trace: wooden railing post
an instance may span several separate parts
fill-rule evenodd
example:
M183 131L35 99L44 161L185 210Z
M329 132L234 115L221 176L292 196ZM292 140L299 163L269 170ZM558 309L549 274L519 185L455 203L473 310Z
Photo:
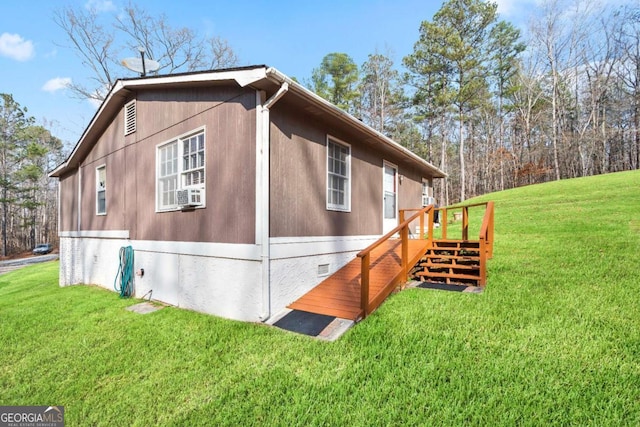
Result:
M465 206L462 209L462 239L464 240L468 240L468 233L469 223L468 212L468 208L469 207Z
M485 236L480 236L479 248L480 262L480 281L479 285L483 288L486 284L486 280L487 274L486 270L487 254L486 240Z
M425 207L421 209L414 209L419 211L407 219L404 219L406 213L404 209L400 214L404 220L399 225L372 244L358 253L357 257L361 258L360 291L360 304L362 312L362 318L365 318L371 311L377 307L376 299L378 297L374 295L374 300L370 302L370 274L371 252L385 242L400 233L401 237L401 242L402 272L406 277L409 261L408 245L409 247L409 228L412 222L418 220L420 216L433 207Z
M407 269L408 263L408 235L409 223L402 228L401 233L401 242L402 246L401 248L402 276L404 281L408 273Z
M488 257L491 258L493 257L494 232L494 202L493 201L489 202L488 201L488 206L486 207L490 209L489 215L490 213L490 221L488 233L488 240L489 244L488 253Z
M447 238L447 225L448 221L447 214L447 208L442 208L440 211L440 218L441 234L441 238L446 240Z
M423 212L420 216L420 239L424 239L425 227L425 215Z
M361 307L363 314L363 319L368 315L369 307L369 284L370 262L370 253L366 253L361 260Z

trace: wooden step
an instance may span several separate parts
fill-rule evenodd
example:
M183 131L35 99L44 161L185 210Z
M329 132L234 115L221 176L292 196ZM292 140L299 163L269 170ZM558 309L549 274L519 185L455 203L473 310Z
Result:
M477 261L481 260L479 256L465 255L452 255L430 254L426 254L422 257L424 258L440 258L452 260L459 259L464 260Z
M478 275L458 274L446 273L439 273L423 271L415 274L420 277L438 278L453 279L460 279L478 281L480 280L480 276Z
M479 250L480 245L480 241L470 240L433 240L434 247L441 248L478 248Z
M479 270L480 266L478 265L451 264L441 263L432 263L426 262L428 263L421 263L420 266L425 268L434 269L447 269L452 270L450 269L469 270Z
M420 262L431 262L454 263L464 263L468 266L468 263L480 263L480 257L472 256L466 256L444 255L427 255L422 258Z
M445 239L433 241L433 246L429 248L419 262L411 272L412 276L422 281L431 281L448 284L479 285L481 280L481 271L480 242L476 240L461 240Z
M450 257L455 258L474 257L479 260L480 256L479 251L477 250L460 249L456 250L448 249L435 249L437 250L430 249L423 257L433 257L431 258L440 257Z

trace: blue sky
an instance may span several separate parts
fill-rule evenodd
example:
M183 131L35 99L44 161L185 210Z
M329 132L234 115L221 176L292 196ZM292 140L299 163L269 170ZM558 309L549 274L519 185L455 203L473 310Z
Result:
M135 2L153 15L166 14L174 27L188 26L204 35L218 35L227 39L238 55L241 65L266 64L301 80L307 79L328 52L346 52L360 66L375 49L384 52L389 48L393 52L396 64L400 64L403 57L411 52L418 37L420 22L431 19L443 2L426 0L325 0L316 2L281 0L191 1L139 0ZM46 119L48 128L66 143L74 145L95 112L95 106L87 101L72 98L64 86L65 81L84 82L90 74L72 50L66 47L68 42L64 33L53 21L53 12L67 5L83 8L91 5L111 14L117 14L129 0L4 0L0 9L0 92L9 93L42 125ZM523 13L528 13L538 0L499 0L501 16L516 24L523 24ZM136 75L122 67L120 77L132 77ZM123 52L122 57L135 56L138 52Z

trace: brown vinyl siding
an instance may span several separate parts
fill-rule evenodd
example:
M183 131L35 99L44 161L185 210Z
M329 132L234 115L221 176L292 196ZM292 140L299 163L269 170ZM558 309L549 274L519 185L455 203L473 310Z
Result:
M422 207L422 181L423 175L418 171L413 168L410 168L406 166L400 166L399 174L403 176L402 182L399 185L399 209L413 209Z
M127 173L124 160L124 150L119 150L105 156L96 161L84 165L79 169L82 176L81 198L82 202L81 230L126 230L123 214L125 207L125 192L121 190L122 179L126 179ZM96 167L106 165L106 215L96 215Z
M59 227L59 231L64 232L73 231L77 231L78 227L77 220L78 198L78 174L76 170L75 172L60 178L59 183L60 192L59 205L60 216Z
M382 234L382 204L383 164L385 160L398 166L398 173L404 177L399 186L399 209L421 208L422 181L423 173L392 152L381 152L379 146L374 146L369 138L333 121L300 108L286 97L271 109L271 196L270 228L272 237L337 236L372 235ZM326 202L327 179L327 135L351 146L351 212L327 211Z
M373 235L382 233L381 195L382 191L382 157L363 142L360 136L345 129L328 123L316 116L303 112L281 100L271 111L271 237L331 236ZM351 212L328 211L326 205L327 177L327 134L351 146Z
M123 128L124 116L121 109L103 133L81 166L82 180L82 230L128 230L132 239L231 243L255 243L255 179L256 139L255 90L218 86L142 91L131 96L136 98L137 131L125 137ZM156 146L203 127L205 132L206 208L189 211L156 212ZM95 168L103 164L107 166L107 215L96 216ZM66 210L62 221L68 222Z

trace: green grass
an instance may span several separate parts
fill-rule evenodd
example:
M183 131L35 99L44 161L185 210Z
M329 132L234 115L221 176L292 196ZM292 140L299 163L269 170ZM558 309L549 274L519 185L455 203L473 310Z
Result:
M117 294L93 287L57 287L57 263L23 269L0 277L0 405L64 405L67 425L334 425L338 426L405 425L551 425L640 426L640 171L530 186L485 196L497 202L494 259L489 262L488 286L482 295L411 289L395 294L372 315L332 344L258 325L229 321L170 307L144 316L123 310L136 301L118 299Z

